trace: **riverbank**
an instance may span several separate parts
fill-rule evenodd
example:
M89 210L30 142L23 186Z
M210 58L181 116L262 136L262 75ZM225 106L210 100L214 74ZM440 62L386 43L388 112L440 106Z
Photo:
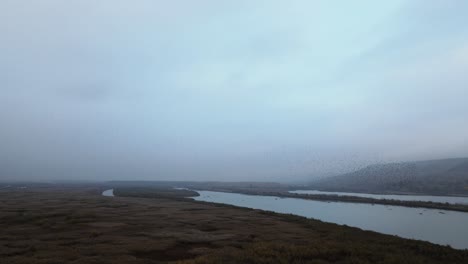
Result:
M458 250L425 242L405 239L295 216L196 201L184 198L102 197L100 189L72 190L29 190L0 191L0 235L4 242L0 246L0 259L6 263L99 263L108 264L133 263L137 264L152 263L383 263L467 263L468 251Z
M463 212L453 212L445 210L439 210L381 205L374 205L358 203L329 202L292 198L279 198L275 196L248 195L244 194L206 191L199 191L200 196L194 198L195 200L239 206L248 208L266 210L278 213L297 215L326 222L350 226L405 238L422 240L441 245L448 245L460 249L468 249L468 231L465 226L468 221L468 214Z
M330 202L340 202L355 203L376 204L398 206L417 208L421 208L445 210L463 212L468 212L468 205L464 204L454 204L425 201L406 201L390 199L378 199L354 196L341 195L319 194L305 194L293 193L282 191L257 190L253 191L244 189L225 189L227 188L219 189L210 188L202 190L212 191L227 192L251 195L270 196L274 196L284 198L294 198Z

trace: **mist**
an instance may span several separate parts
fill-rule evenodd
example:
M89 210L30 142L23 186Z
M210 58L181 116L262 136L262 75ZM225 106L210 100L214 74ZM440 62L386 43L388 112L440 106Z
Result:
M2 0L0 4L0 180L130 180L303 181L350 171L375 163L468 156L468 74L468 1L217 1L211 0L193 1L53 0Z

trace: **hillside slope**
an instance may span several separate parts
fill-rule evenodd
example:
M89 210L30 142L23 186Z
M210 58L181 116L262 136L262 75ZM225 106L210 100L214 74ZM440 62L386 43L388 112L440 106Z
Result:
M312 183L310 187L313 188L326 191L337 191L393 193L403 192L446 195L468 195L468 158L435 160L412 162L382 164L372 165L354 172L341 175L320 180Z

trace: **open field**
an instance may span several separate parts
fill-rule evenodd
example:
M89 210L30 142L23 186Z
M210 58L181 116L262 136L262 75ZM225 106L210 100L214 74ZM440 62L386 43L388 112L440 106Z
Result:
M468 263L468 252L419 241L409 240L293 216L194 201L175 195L162 196L151 194L152 198L130 197L100 197L100 187L78 187L32 188L0 191L0 258L2 264L17 263L162 263L170 262L181 263ZM147 191L139 193L144 196L153 191Z

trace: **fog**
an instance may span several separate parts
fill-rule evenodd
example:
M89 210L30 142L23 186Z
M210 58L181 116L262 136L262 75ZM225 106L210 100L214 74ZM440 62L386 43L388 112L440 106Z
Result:
M468 16L468 1L327 1L243 1L67 0L1 0L0 5L0 180L230 180L302 181L353 170L373 163L468 156Z

